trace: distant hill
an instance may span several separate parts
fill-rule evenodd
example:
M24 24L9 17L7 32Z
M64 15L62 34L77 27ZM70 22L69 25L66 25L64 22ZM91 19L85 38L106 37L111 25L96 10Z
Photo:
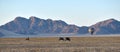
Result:
M6 24L1 26L0 28L10 31L20 34L31 34L46 33L73 33L86 34L87 32L88 27L79 27L75 25L70 25L61 20L55 20L55 21L50 19L44 20L45 19L41 19L33 16L28 19L21 17L17 17L12 21Z
M0 37L5 37L16 36L21 35L23 34L18 34L11 31L8 31L0 28Z
M95 24L90 27L94 27L96 31L95 30L95 34L120 34L120 21L118 21L114 19L107 19L109 20L102 21Z
M0 33L0 37L4 36L4 35L1 31Z
M89 27L85 26L81 27L74 25L67 24L67 23L61 20L56 20L48 19L44 20L46 19L42 19L32 16L28 19L27 19L23 17L16 17L13 21L9 22L4 25L0 26L0 28L5 30L8 31L18 34L25 34L23 35L30 34L35 34L48 33L55 34L68 33L83 34L88 34L88 29L91 27L93 27L95 29L95 33L93 34L120 34L120 21L118 21L114 19L110 19L99 22L93 25ZM2 31L0 31L1 35L2 33Z

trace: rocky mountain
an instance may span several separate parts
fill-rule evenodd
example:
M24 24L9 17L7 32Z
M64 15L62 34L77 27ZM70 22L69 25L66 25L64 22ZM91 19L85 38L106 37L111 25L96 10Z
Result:
M42 19L32 16L28 19L21 17L17 17L12 21L4 25L0 26L0 28L10 31L20 34L31 34L46 33L73 33L86 34L87 32L88 27L79 27L75 25L69 25L63 21L61 20L54 20L48 19L46 20Z
M114 19L107 19L109 20L105 20L97 23L91 26L91 27L95 28L95 34L120 34L120 21L118 21Z
M92 28L96 29L95 30L94 34L120 34L120 21L118 21L114 19L110 19L99 22L89 27L83 26L84 27L79 27L75 25L72 25L68 24L61 20L56 20L48 19L44 20L46 19L42 19L32 16L28 19L27 19L23 17L17 17L12 21L7 23L7 24L0 26L0 28L6 30L6 32L11 31L9 32L14 32L10 34L16 34L14 33L21 34L36 34L47 33L51 34L49 33L53 34L68 33L83 34L88 34L88 29L92 27ZM0 31L1 35L2 34L5 34L1 32L3 31Z

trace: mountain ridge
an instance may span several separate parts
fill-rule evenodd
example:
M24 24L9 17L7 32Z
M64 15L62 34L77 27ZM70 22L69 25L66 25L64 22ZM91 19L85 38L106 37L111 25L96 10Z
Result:
M116 20L112 18L113 19L109 19L99 22L88 27L86 26L79 27L79 26L68 24L65 22L61 20L56 20L48 19L44 20L46 19L41 19L37 17L33 16L32 16L30 17L28 18L30 19L27 19L23 17L16 17L13 21L9 22L4 25L0 26L0 28L1 28L5 30L13 32L19 34L31 34L46 33L59 33L57 34L65 33L69 33L82 34L86 34L90 33L88 31L89 27L90 29L91 27L95 29L95 33L93 34L120 34L120 29L119 31L120 27L120 21Z
M94 27L96 29L95 34L120 34L120 29L119 31L120 27L120 21L118 21L114 19L107 19L109 20L105 20L97 23L91 26L92 27Z
M61 20L54 20L54 21L51 19L46 19L48 20L41 19L33 16L28 19L21 17L17 17L12 21L4 25L0 26L0 28L10 31L20 34L30 34L45 33L77 33L84 34L82 31L81 33L79 29L82 28L75 25L69 25L65 22ZM83 27L86 28L88 27Z

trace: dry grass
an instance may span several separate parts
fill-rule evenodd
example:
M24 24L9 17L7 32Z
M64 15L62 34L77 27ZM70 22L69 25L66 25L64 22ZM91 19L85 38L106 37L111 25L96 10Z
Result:
M30 40L25 40L25 38L0 38L0 52L120 52L120 37L71 37L71 41L60 41L59 42L58 37L48 37L44 38L30 38Z

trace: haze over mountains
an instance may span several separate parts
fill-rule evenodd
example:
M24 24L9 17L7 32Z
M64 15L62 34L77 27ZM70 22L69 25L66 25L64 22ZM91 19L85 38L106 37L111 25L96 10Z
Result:
M0 33L1 35L0 36L3 36L5 34L1 29L6 30L4 31L8 31L12 33L21 34L27 35L28 34L35 34L44 33L59 34L64 33L62 34L66 33L70 33L81 34L88 34L88 29L91 27L95 28L95 33L93 34L120 34L120 21L118 21L114 19L110 19L103 21L97 23L89 27L85 26L81 27L74 25L67 24L67 23L61 20L57 20L47 19L48 20L38 18L33 16L32 16L28 19L27 19L23 17L17 17L12 21L7 23L7 24L0 26L0 30L1 30Z

